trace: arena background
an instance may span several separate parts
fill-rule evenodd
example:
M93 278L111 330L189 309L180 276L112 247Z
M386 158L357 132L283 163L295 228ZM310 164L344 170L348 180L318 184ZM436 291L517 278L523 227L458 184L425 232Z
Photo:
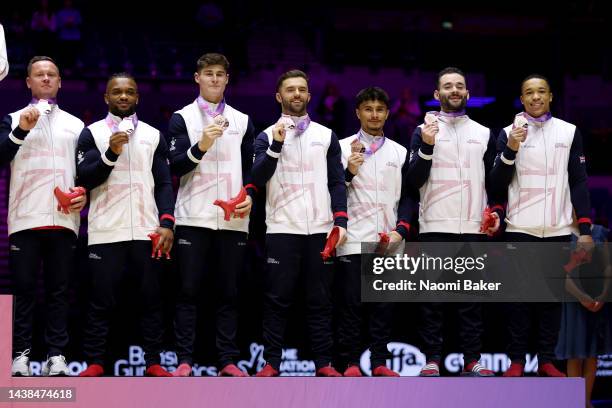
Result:
M612 167L608 158L611 148L612 43L606 40L610 21L609 7L602 1L539 3L520 1L497 4L494 10L489 2L406 2L402 5L380 2L366 7L344 1L332 5L314 1L302 6L277 7L244 1L204 2L188 1L169 4L131 3L113 0L104 2L73 1L81 16L80 41L61 39L59 32L37 32L31 28L31 17L39 2L4 2L0 17L5 29L11 74L0 85L0 112L6 115L30 101L24 80L26 64L32 55L50 55L59 61L63 79L59 99L62 108L82 118L88 124L101 118L106 111L102 96L108 74L127 70L136 76L140 89L139 118L164 130L170 114L195 99L198 90L192 79L196 59L205 52L218 51L227 54L232 66L226 96L229 104L250 115L259 131L275 121L280 112L273 96L277 76L289 68L303 68L311 77L312 98L309 111L315 119L330 124L341 138L358 130L353 107L354 94L364 86L377 85L389 91L395 111L389 119L385 134L407 145L413 128L430 107L436 72L447 65L458 66L466 72L472 99L467 111L472 118L496 130L506 126L520 107L518 100L520 80L534 71L549 77L554 92L553 114L578 125L583 133L595 220L608 227L612 208ZM262 242L264 227L260 194L252 219L249 258L243 271L239 338L246 368L256 369L261 341L261 280L264 256ZM137 348L128 348L138 343L137 303L126 289L113 326L108 372L130 375L130 355L134 367L140 366ZM87 296L86 235L80 235L80 262L71 288L71 350L67 353L77 371L82 358L80 351L81 328ZM419 318L414 304L397 304L393 338L397 343L395 364L418 365L419 361L416 333ZM196 359L203 375L214 374L214 330L212 293L203 286ZM287 374L305 372L309 369L301 307L297 305L290 323L288 347L299 349L286 351ZM507 340L503 305L486 304L484 351L498 362ZM0 169L0 293L10 293L11 281L7 265L6 214L9 166ZM175 281L171 262L164 271L168 350L172 349L172 305ZM456 364L455 330L452 320L446 329L449 376ZM600 377L595 386L594 399L612 399L612 377ZM341 102L329 115L319 109L325 92L337 93ZM600 359L600 374L612 374L612 358ZM35 344L32 358L36 361L44 360L41 344ZM64 2L51 1L49 7L57 14ZM38 305L37 322L44 315L44 307ZM164 356L167 365L173 365L171 353ZM409 93L413 98L406 103L398 102ZM40 323L34 338L41 339Z

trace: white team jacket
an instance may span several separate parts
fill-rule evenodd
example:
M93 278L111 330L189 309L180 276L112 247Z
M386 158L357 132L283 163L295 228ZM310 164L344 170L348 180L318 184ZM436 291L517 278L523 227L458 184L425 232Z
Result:
M8 217L8 234L28 229L47 226L62 226L78 233L80 218L78 213L65 214L57 210L57 201L53 192L56 186L65 191L74 186L76 171L75 154L78 138L84 125L81 120L54 106L51 113L40 116L36 125L22 141L10 134L9 138L13 143L22 144L11 162L11 172ZM25 108L11 114L13 131L18 126L20 114Z
M347 232L347 241L336 250L338 256L357 254L361 254L361 242L376 242L380 239L378 233L393 231L396 225L398 205L401 197L402 177L402 168L406 159L406 148L387 138L382 146L372 155L366 158L364 162L360 167L358 173L347 187L347 205L349 218ZM348 159L351 154L351 143L359 136L357 134L340 140L340 144L342 151L342 163L344 168L348 168Z
M135 240L149 240L148 234L153 233L159 225L158 211L154 196L154 178L151 170L155 151L159 142L161 132L140 120L135 131L129 137L129 143L123 145L123 151L119 156L114 167L106 181L91 191L91 200L88 218L88 245L92 245ZM98 149L103 157L109 146L109 139L112 133L104 119L87 126L92 134Z
M515 159L515 172L508 189L507 226L506 231L524 233L542 238L569 235L575 230L572 226L573 207L571 202L568 178L568 163L576 126L554 117L544 122L529 121L526 140L521 145ZM503 129L508 136L512 128L512 124Z
M295 129L287 130L283 146L280 154L275 172L266 185L266 215L267 233L283 233L307 235L329 232L333 225L333 220L331 208L331 200L328 187L327 166L327 152L331 142L332 130L315 122L311 122L305 132L297 137ZM271 146L273 140L272 131L273 125L264 130Z
M436 136L429 178L420 189L419 224L421 233L433 232L463 234L478 234L483 212L487 204L487 196L485 188L485 169L483 158L487 148L490 136L490 130L466 116L452 117L438 116L439 132Z
M220 207L213 205L214 201L218 199L227 201L238 194L243 185L242 170L241 143L248 126L248 116L226 104L223 115L229 122L229 126L222 135L204 155L195 169L181 177L175 212L176 220L176 225L181 225L248 232L249 217L239 218L231 218L229 222L224 220L224 213ZM184 119L192 146L199 141L204 127L210 124L210 118L203 114L195 101L177 112ZM193 162L198 163L197 159L190 157Z

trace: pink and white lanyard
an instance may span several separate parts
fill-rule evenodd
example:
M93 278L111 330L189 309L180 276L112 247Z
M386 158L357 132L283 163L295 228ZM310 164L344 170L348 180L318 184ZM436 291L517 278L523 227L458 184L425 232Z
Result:
M466 114L465 110L461 110L461 111L454 112L434 111L430 111L425 114L430 114L435 116L437 117L439 116L444 117L457 118L455 117L465 116Z
M530 121L543 123L544 122L545 122L552 118L552 116L551 112L548 112L541 116L536 118L531 116L525 112L522 112L522 115Z
M380 149L384 143L386 139L384 135L380 137L373 137L373 142L368 144L366 134L361 129L358 134L358 138L362 143L365 147L365 152L363 153L367 156L373 155L376 151Z
M308 114L298 119L297 124L294 120L295 117L289 116L291 115L281 114L281 120L289 124L285 128L292 129L296 129L296 135L299 135L305 132L311 122L311 120Z
M213 118L214 118L219 115L223 114L225 107L225 101L224 99L219 103L214 111L211 108L208 102L206 102L202 96L198 96L196 100L197 103L200 109L204 112L209 116Z
M46 100L50 105L56 105L57 103L57 99L55 98L51 98ZM39 103L42 100L37 98L32 98L30 102L31 105L35 105Z

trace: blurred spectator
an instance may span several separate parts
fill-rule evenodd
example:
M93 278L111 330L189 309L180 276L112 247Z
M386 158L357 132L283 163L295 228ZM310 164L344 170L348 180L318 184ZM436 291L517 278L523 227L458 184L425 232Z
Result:
M72 0L64 0L64 7L58 11L56 16L58 37L60 44L60 63L64 66L66 71L68 71L74 68L81 48L81 31L80 27L82 23L81 13L78 9L74 8Z
M26 24L19 11L16 10L12 12L10 20L5 26L6 31L10 40L11 61L13 61L13 67L15 67L15 63L21 61L27 61L32 53L30 49L30 42L28 37L27 39L28 31Z
M56 17L49 7L49 3L48 0L40 0L38 9L34 10L31 20L32 40L35 55L54 55L56 50L55 48L56 32Z
M81 118L81 119L84 123L86 127L94 122L94 116L92 110L89 108L85 108L82 113Z
M332 129L338 136L340 138L346 137L345 130L346 102L340 93L336 84L330 82L326 84L325 89L316 110L320 123Z
M156 123L155 121L155 126L162 134L166 134L168 130L169 121L174 111L171 107L165 104L162 104L159 109L159 113Z
M201 3L196 15L196 20L201 30L201 34L198 40L202 45L206 52L223 52L225 36L224 33L224 27L225 19L223 9L214 1L206 0Z
M422 113L418 101L415 100L411 88L405 87L402 91L398 100L392 105L390 114L391 118L390 122L389 131L385 135L410 150L410 139L414 130L421 120Z

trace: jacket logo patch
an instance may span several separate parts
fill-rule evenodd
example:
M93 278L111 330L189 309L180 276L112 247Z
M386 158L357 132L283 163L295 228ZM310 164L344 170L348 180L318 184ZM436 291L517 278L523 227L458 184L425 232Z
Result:
M396 163L391 162L387 162L386 165L387 166L391 167L396 168L398 167Z
M142 140L141 139L140 144L142 144L146 145L151 146L151 142L147 140Z
M84 158L84 153L82 151L78 151L77 156L77 164L81 164L83 162Z
M193 244L189 241L184 239L179 239L178 241L178 245L185 245L189 246Z
M274 258L269 257L268 259L267 257L267 263L270 264L280 264L280 262Z
M555 146L555 148L563 148L567 149L568 147L569 146L563 143L556 143Z
M311 147L317 146L324 147L324 144L320 142L312 142L311 145Z
M235 135L240 133L239 131L235 130L227 130L226 133L229 134Z
M480 145L483 144L479 141L474 139L468 139L467 143L470 144L476 144Z
M89 257L89 259L100 260L102 259L100 256L94 253L89 253L88 259Z
M15 245L10 245L10 251L20 251L21 249Z

